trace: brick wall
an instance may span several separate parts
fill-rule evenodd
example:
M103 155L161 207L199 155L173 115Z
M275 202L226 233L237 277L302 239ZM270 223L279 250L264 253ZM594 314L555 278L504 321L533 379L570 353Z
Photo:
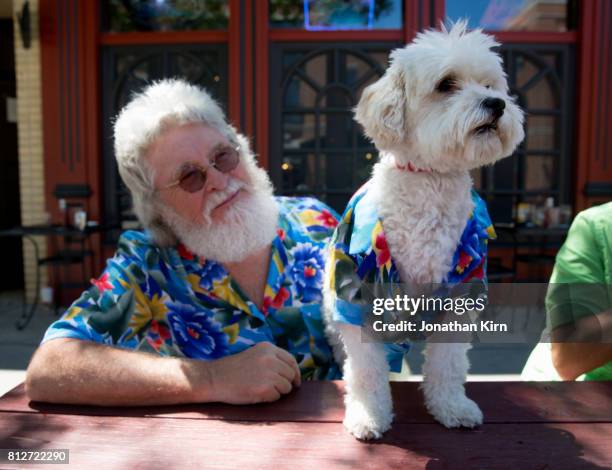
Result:
M31 30L31 44L29 49L24 49L16 17L14 17L14 27L15 61L17 93L18 137L21 207L21 216L22 224L27 225L47 222L48 217L45 207L43 138L42 123L42 106L40 52L38 9L39 0L30 0ZM24 282L27 298L30 302L35 294L35 284L36 264L32 244L24 240L23 247L24 271ZM44 256L46 252L46 238L36 238L41 251L40 256ZM15 14L22 9L23 0L12 0ZM47 277L44 269L41 273L41 286L46 285Z

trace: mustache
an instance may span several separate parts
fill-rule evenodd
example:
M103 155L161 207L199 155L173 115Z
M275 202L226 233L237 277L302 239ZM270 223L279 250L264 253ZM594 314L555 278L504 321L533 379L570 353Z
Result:
M239 190L247 187L245 183L236 179L232 178L228 180L228 184L226 188L220 191L216 191L212 194L211 194L206 202L203 212L204 220L210 220L210 215L213 209L225 201Z

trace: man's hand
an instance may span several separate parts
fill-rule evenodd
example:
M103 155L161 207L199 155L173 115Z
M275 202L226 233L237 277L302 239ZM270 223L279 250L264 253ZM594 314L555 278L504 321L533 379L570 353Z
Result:
M301 382L300 370L294 357L286 351L270 343L266 342L256 344L256 345L238 354L225 357L209 363L210 369L211 391L208 400L236 404L249 404L261 402L271 402L290 392L294 386L300 386Z

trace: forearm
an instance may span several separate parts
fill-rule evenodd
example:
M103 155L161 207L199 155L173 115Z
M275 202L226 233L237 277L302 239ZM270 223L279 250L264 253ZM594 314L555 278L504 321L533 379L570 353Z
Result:
M574 380L581 375L603 365L612 360L612 344L571 343L552 343L552 357L554 366L561 377L565 380Z
M31 400L60 403L104 405L108 406L157 405L214 401L211 374L207 363L183 358L170 358L116 348L85 341L70 339L57 339L43 345L35 355L28 368L26 379L26 390Z
M559 374L564 380L573 380L583 374L603 365L612 360L612 311L608 310L600 313L582 318L574 323L560 326L552 330L552 355L553 363Z

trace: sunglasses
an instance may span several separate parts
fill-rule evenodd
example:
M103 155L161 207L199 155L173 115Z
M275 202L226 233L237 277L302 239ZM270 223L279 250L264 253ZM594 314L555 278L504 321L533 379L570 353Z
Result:
M209 166L205 168L197 164L189 163L183 167L177 180L162 189L172 188L177 186L189 193L194 193L200 191L204 186L206 182L208 168L211 166L222 173L227 173L233 170L238 166L239 160L239 146L234 148L230 147L225 147L218 150L214 155Z

